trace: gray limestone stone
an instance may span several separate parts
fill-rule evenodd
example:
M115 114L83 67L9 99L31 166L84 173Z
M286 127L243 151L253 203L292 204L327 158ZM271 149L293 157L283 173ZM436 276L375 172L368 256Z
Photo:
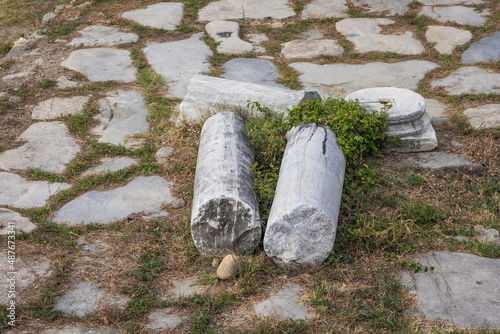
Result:
M457 69L448 76L442 79L439 79L431 82L431 88L442 88L452 95L457 95L469 93L470 94L480 94L482 93L487 94L491 93L498 94L500 93L500 87L498 83L500 82L500 74L491 69L477 67L471 66L470 66Z
M83 250L90 252L96 252L105 250L109 248L110 246L106 243L99 240L89 241L87 241L81 238L80 238L75 242L79 245L82 246Z
M274 63L268 60L262 59L240 58L235 59L226 62L223 66L225 73L220 77L230 80L240 81L276 87L286 88L286 87L275 82L277 79L281 78L281 76L278 69Z
M0 205L6 205L21 208L32 208L45 206L49 197L58 193L71 187L71 185L64 183L50 183L47 181L27 181L16 174L0 172Z
M426 110L429 115L431 118L431 123L434 124L439 124L450 121L448 120L450 119L446 116L445 112L447 107L436 100L432 99L425 99L426 103Z
M416 164L425 168L443 170L453 170L457 169L465 173L473 172L481 176L484 172L484 168L481 164L473 163L463 155L458 153L440 152L433 152L431 153L426 152L422 153L418 153L413 157L404 162L406 164Z
M42 23L46 23L56 17L56 14L52 12L48 12L50 13L46 13L42 18Z
M124 33L119 31L119 29L115 28L98 25L94 25L92 26L88 26L78 32L83 36L81 37L75 38L67 45L72 46L82 46L86 47L105 46L112 46L127 43L136 43L138 40L138 35L131 33Z
M472 127L477 129L484 128L500 128L500 104L488 104L473 108L465 109L464 113L467 117Z
M169 146L166 146L161 148L156 152L155 156L158 162L161 163L165 163L167 162L167 158L173 154L174 150L175 149Z
M318 57L323 55L328 56L339 56L343 54L344 50L338 43L336 40L320 39L316 40L295 40L282 44L283 48L282 47L281 53L283 57L288 59L297 58L311 58Z
M287 0L218 0L210 3L199 11L198 18L199 21L233 20L244 19L258 19L262 20L268 18L281 20L291 18L297 16Z
M261 43L269 40L266 34L260 33L262 34L250 34L246 35L246 39L247 39L252 42L257 44L261 44Z
M448 321L459 327L481 327L500 328L499 308L500 294L500 287L497 282L500 275L500 259L489 259L470 254L458 253L436 252L414 260L425 266L434 267L433 271L420 271L416 273L404 271L399 281L416 295L417 304L415 315L427 318Z
M231 112L221 112L209 118L205 123L201 133L195 177L193 202L191 216L191 234L197 249L203 254L220 254L231 251L241 254L254 250L260 241L262 232L259 214L254 193L251 169L254 163L254 157L246 136L245 124L242 118Z
M487 8L482 11L476 11L474 7L456 6L448 7L428 6L424 6L419 15L424 15L432 18L438 21L443 22L453 22L464 25L479 26L483 26L490 12Z
M112 190L104 191L92 191L85 194L68 203L55 213L53 220L58 223L64 223L71 225L96 223L107 224L125 218L133 213L143 212L147 214L151 214L160 211L163 204L172 202L174 199L170 191L170 187L171 183L158 176L152 176L148 177L136 177L126 185Z
M183 9L184 5L181 3L159 3L148 6L147 8L135 10L124 13L120 16L126 19L132 20L144 26L167 30L175 30L176 26L180 24L183 14Z
M77 87L79 86L79 84L75 82L68 80L66 76L62 76L57 79L57 87L61 89Z
M65 326L65 327L58 329L48 329L41 332L41 334L120 334L121 332L117 330L105 328L101 328L93 327L92 328L82 327Z
M15 299L18 304L26 299L28 299L32 296L25 296L22 292L23 289L30 286L38 280L42 280L48 278L52 273L52 264L47 260L25 260L16 253L15 269L14 271L10 269L10 265L7 261L7 251L5 251L0 253L0 304L7 305L11 299L8 294L9 290L16 290L16 297ZM8 278L15 276L15 287L11 289ZM14 275L8 275L9 272L15 272Z
M179 281L173 282L172 286L169 290L169 293L175 297L190 296L196 294L202 294L206 289L204 286L197 283L200 278L198 277L189 277L191 278L184 279Z
M281 289L278 293L273 295L269 298L255 305L254 309L257 315L264 317L274 317L283 320L291 319L296 320L300 319L305 320L312 317L313 313L308 310L300 301L302 287L296 283L288 283L281 288Z
M147 118L149 111L145 106L143 96L138 92L133 90L129 91L119 90L114 92L108 92L106 98L99 100L100 110L100 114L96 115L95 119L100 120L100 124L91 131L100 137L99 142L110 143L116 145L122 145L128 148L138 146L138 141L128 137L132 135L143 133L149 131L149 125Z
M432 43L437 43L434 47L439 53L444 54L451 54L456 46L464 44L471 40L473 36L471 32L467 30L460 29L452 27L438 26L428 26L426 33L426 39Z
M56 173L63 173L67 165L80 151L77 141L69 135L68 131L65 124L61 122L42 122L33 124L22 134L18 137L17 141L25 141L25 144L17 148L0 153L0 168L6 170L26 170L32 168L38 168L44 171Z
M129 51L110 48L94 48L92 49L85 49L73 51L67 59L61 63L62 66L81 73L85 75L90 81L95 82L113 80L127 82L131 82L135 81L136 70L132 66L132 62Z
M381 34L382 30L380 26L393 25L395 21L384 18L353 18L342 20L336 23L336 29L355 45L355 49L362 53L377 51L384 52L391 52L408 55L419 54L425 50L421 43L413 37L413 33L408 31L401 35L391 35Z
M0 235L5 235L9 234L9 231L18 231L16 232L22 231L27 233L31 232L38 227L34 224L27 218L23 216L17 212L4 208L0 208Z
M91 168L85 172L80 176L84 177L88 177L89 176L115 172L129 167L137 164L136 160L126 157L117 157L113 158L105 158L101 159L101 165Z
M349 16L346 13L349 8L348 7L345 0L315 0L305 6L302 13L302 19L315 18L321 18L319 19L328 18L344 18Z
M88 103L89 97L85 96L78 96L70 98L54 98L44 101L40 103L33 109L32 114L32 119L45 120L49 120L61 117L75 115L81 113L84 106Z
M469 64L474 64L480 62L496 62L500 61L500 31L496 31L493 35L483 38L474 44L462 54L462 63Z
M163 77L169 88L169 92L171 96L182 99L186 96L188 83L191 78L200 73L210 71L209 57L213 55L209 47L200 39L204 33L199 33L186 40L164 43L149 43L144 50L145 55L153 69Z
M401 15L405 14L409 9L408 4L413 1L409 0L400 0L396 1L392 0L352 0L353 5L357 7L362 7L366 11L370 13L378 13L383 14L388 16Z
M3 76L2 79L4 81L20 79L26 78L33 75L35 73L31 71L27 71L25 72L21 72L9 75Z
M321 126L314 124L302 124L291 129L287 134L287 144L282 161L273 202L270 211L263 243L265 252L274 262L289 268L295 269L304 266L317 265L326 259L334 244L340 207L346 162L343 152L332 129L325 125Z
M500 232L494 229L483 229L481 230L477 230L478 235L477 240L484 243L493 243L499 246L500 246Z
M82 317L88 314L101 310L106 307L112 307L123 308L126 304L128 300L127 298L121 298L108 293L100 289L94 284L90 282L78 282L74 284L72 289L67 292L59 299L53 309L56 310Z
M305 89L318 90L324 96L333 96L337 95L344 96L349 93L365 88L374 87L384 87L389 85L402 88L413 89L417 89L418 82L424 77L425 73L439 66L438 64L431 62L414 60L395 63L385 63L377 62L358 65L342 64L321 65L303 62L293 63L289 65L300 73L299 80L302 82Z
M190 81L187 95L180 105L180 110L183 116L189 120L198 120L202 119L211 113L222 110L234 110L238 111L249 112L248 101L256 102L271 109L276 112L281 113L285 113L289 108L293 107L306 100L317 100L321 98L317 92L304 90L298 91L282 88L224 79L213 77L198 75Z
M311 40L322 39L324 35L324 34L319 31L314 29L309 29L311 30L306 31L300 35L307 40Z
M434 150L438 145L437 137L435 131L431 125L426 130L419 134L411 136L401 137L401 144L388 146L386 149L388 151L404 153L413 152L425 152Z
M174 313L172 308L162 309L151 313L148 317L150 321L145 327L151 329L173 328L180 324L183 321L187 319L187 317Z
M418 1L423 5L429 6L436 5L479 5L484 3L484 0L420 0L422 1Z
M207 32L217 43L221 43L217 47L217 52L225 54L241 54L251 52L254 50L254 46L251 43L241 40L239 36L240 29L239 27L239 23L235 22L225 21L213 21L204 26Z

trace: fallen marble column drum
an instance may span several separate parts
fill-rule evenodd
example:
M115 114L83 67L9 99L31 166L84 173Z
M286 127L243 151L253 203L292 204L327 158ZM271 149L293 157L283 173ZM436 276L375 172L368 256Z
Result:
M200 120L211 113L221 110L248 111L247 105L248 101L257 102L261 105L269 108L278 113L284 113L288 110L307 100L321 100L319 92L313 91L300 90L298 91L284 88L239 81L225 79L201 75L196 75L190 81L188 87L188 93L182 102L179 107L180 111L185 118L189 120Z
M248 144L243 118L231 112L221 112L211 117L205 122L201 134L195 178L193 203L191 217L191 229L192 237L197 248L202 254L221 254L231 251L241 254L255 249L261 239L262 231L253 185L251 169L254 163L254 155Z
M335 133L328 125L302 124L287 132L287 144L279 173L279 177L274 199L270 212L264 239L264 249L267 255L275 262L288 268L293 269L302 266L319 264L326 259L334 244L341 199L346 163L344 155L339 145Z

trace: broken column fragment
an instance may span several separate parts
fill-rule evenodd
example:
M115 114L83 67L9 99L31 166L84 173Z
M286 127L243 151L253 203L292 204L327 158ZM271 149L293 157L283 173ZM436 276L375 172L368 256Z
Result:
M333 130L328 125L302 124L287 132L287 144L280 170L278 182L267 225L264 241L264 249L267 255L275 262L289 268L318 264L326 259L334 244L343 186L346 161Z
M228 251L233 251L240 254L254 250L261 238L262 233L251 173L251 169L254 163L254 156L245 133L245 125L242 118L231 112L222 112L211 117L205 122L201 134L195 178L193 203L191 217L191 231L194 242L198 250L204 254L222 254Z
M319 92L302 90L298 91L292 90L286 88L274 87L239 81L230 80L201 75L196 75L190 81L188 87L188 94L180 105L180 110L184 117L190 120L199 120L211 113L221 110L236 110L248 111L247 105L248 101L257 102L261 105L269 108L279 113L283 113L302 102L308 100L320 100Z
M431 118L427 112L425 99L419 94L407 89L392 87L376 87L359 90L346 96L345 100L358 100L361 105L369 112L376 111L380 111L385 105L390 104L391 106L388 112L386 133L397 137L401 139L401 144L388 146L388 151L407 152L421 152L433 150L437 147L437 139L436 134L430 122Z

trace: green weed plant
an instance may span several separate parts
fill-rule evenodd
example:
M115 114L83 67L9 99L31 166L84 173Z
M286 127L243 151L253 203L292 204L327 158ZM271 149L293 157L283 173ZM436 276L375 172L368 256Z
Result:
M378 156L383 146L396 138L385 134L387 113L390 105L385 106L381 111L368 112L356 101L349 101L339 98L329 98L324 101L306 101L288 111L288 115L279 114L256 102L247 104L251 111L246 117L246 126L247 134L255 155L254 176L254 186L263 223L267 220L272 202L279 174L279 170L286 145L286 133L293 127L303 123L313 123L329 125L337 135L338 141L346 158L347 170L346 183L359 182L363 179L371 179L373 172L364 161L369 157Z

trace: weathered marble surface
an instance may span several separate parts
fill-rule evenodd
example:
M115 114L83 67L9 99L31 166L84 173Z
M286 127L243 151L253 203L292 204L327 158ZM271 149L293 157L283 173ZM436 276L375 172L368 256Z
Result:
M242 118L231 112L223 112L210 117L205 123L202 129L195 176L194 195L191 216L191 233L197 249L204 254L222 254L232 251L242 254L248 251L253 251L260 241L262 232L259 214L254 192L251 169L254 163L254 157L246 136L245 125Z
M182 102L179 108L183 116L189 120L200 120L217 111L224 110L241 110L247 113L249 109L247 106L249 101L256 102L273 110L279 113L284 113L288 109L297 105L302 101L312 99L316 100L320 98L319 94L314 91L296 91L285 88L273 87L245 82L229 80L213 77L199 75L192 78L188 87L188 93L186 97Z
M326 259L334 244L343 186L346 161L335 134L329 126L319 126L315 124L301 124L287 132L287 144L280 169L278 182L272 206L270 211L263 243L266 254L275 262L288 268L297 268L303 266L317 265Z

